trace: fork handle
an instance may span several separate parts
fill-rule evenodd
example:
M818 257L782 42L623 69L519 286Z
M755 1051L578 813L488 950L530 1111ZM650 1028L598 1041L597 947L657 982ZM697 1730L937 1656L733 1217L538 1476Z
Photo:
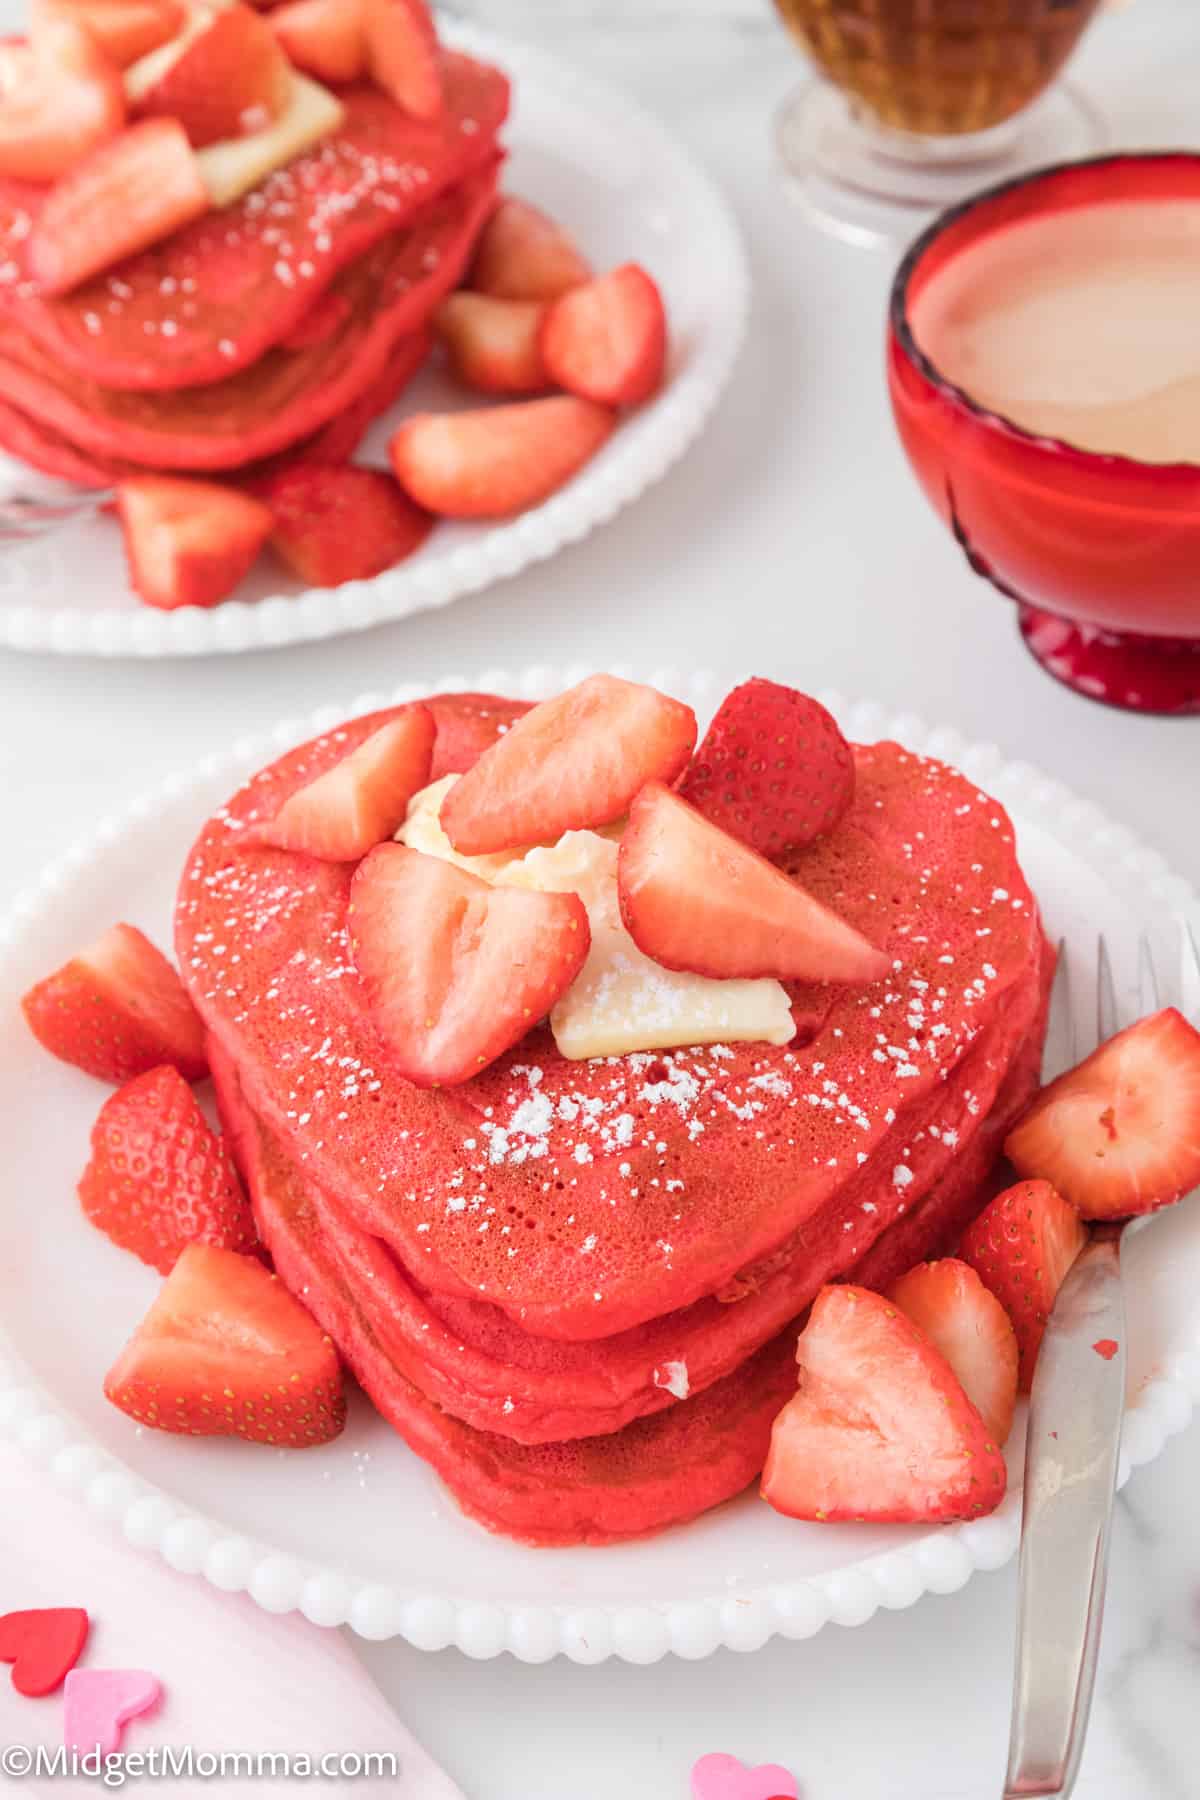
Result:
M1069 1795L1074 1787L1091 1704L1102 1619L1125 1390L1125 1318L1119 1255L1119 1233L1102 1235L1084 1249L1062 1284L1042 1343L1031 1397L1025 1459L1016 1668L1009 1761L1003 1800Z

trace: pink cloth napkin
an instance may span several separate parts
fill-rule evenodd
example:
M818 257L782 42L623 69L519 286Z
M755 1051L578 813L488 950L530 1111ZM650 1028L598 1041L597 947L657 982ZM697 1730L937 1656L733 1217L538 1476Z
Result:
M109 1532L10 1445L0 1443L0 1613L52 1606L84 1607L93 1621L79 1667L147 1669L161 1680L164 1695L155 1710L128 1723L121 1743L124 1752L190 1745L195 1751L306 1752L316 1761L326 1752L395 1752L399 1776L315 1777L297 1784L305 1794L356 1796L358 1800L464 1800L460 1791L405 1730L339 1633L313 1626L300 1615L268 1616L243 1595L227 1595L127 1546L115 1532ZM0 1745L44 1745L52 1751L63 1743L63 1693L29 1700L12 1689L9 1667L0 1664ZM157 1789L174 1800L209 1800L217 1789L255 1800L277 1799L284 1785L266 1778L229 1776L226 1781L166 1776L160 1781L129 1781L129 1789L149 1795ZM32 1774L21 1782L0 1777L0 1788L26 1800L48 1800L113 1791L94 1778L60 1779Z

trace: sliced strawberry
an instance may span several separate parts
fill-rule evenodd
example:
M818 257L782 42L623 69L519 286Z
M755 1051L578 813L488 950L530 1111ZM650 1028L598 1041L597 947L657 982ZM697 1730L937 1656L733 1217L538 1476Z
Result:
M437 310L434 321L436 333L446 346L454 372L470 386L489 393L524 394L540 392L550 385L538 341L545 309L541 303L503 300L462 290L448 297Z
M251 1253L258 1243L250 1208L223 1144L209 1126L187 1082L172 1065L159 1066L128 1083L105 1101L91 1133L91 1156L78 1187L83 1213L116 1243L166 1275L188 1243L198 1242Z
M366 43L363 0L289 0L271 11L267 21L292 64L324 82L343 84L358 80L366 73Z
M554 383L572 393L612 406L634 406L650 397L661 385L666 361L667 321L660 290L646 271L636 264L626 264L609 274L570 291L548 309L539 343L547 372Z
M432 17L424 0L363 0L363 14L368 68L372 79L407 113L420 120L435 120L443 112L444 98L441 54Z
M854 1286L827 1286L819 1293L797 1347L799 1391L776 1418L762 1485L763 1498L784 1515L820 1522L933 1523L976 1517L994 1510L1005 1494L1006 1468L1002 1454L944 1358L897 1307L877 1294Z
M285 111L291 94L292 76L288 59L269 25L250 6L235 4L213 14L207 26L197 34L140 97L137 110L144 116L174 118L182 125L192 146L197 147L263 130Z
M578 398L556 396L493 408L446 415L422 414L406 420L392 438L388 450L398 480L419 504L435 514L463 518L502 517L518 513L546 499L576 473L606 441L615 425L615 415L608 409Z
M117 486L117 508L123 529L130 580L136 592L151 605L167 610L183 606L213 606L228 596L254 563L274 524L272 513L264 503L221 484L171 476L146 475L128 478Z
M774 976L779 979L863 983L880 979L891 967L891 959L753 850L721 830L660 782L649 782L634 800L621 844L618 871L622 916L639 949L665 967L717 978Z
M486 694L463 693L432 696L426 703L435 720L436 734L429 780L434 782L451 773L460 774L474 766L483 752L508 733L514 723L532 709L532 702L510 700Z
M500 199L480 238L467 285L475 291L502 299L550 302L591 279L591 267L565 231L535 206L509 195Z
M913 1322L948 1363L968 1397L979 1412L993 1441L1002 1447L1010 1434L1017 1397L1019 1353L1015 1333L1006 1311L971 1266L955 1258L919 1264L894 1283L886 1296Z
M590 946L589 918L578 896L493 887L455 865L391 843L372 850L353 876L348 916L352 953L372 1012L398 1072L421 1088L468 1080L523 1037L546 1014L578 974Z
M336 1438L345 1423L345 1403L337 1354L319 1326L256 1257L194 1243L183 1251L152 1307L106 1377L104 1391L107 1399L142 1425L180 1434L234 1436L279 1447L307 1448Z
M1085 1219L1123 1218L1150 1212L1177 1201L1200 1184L1200 1035L1175 1008L1167 1008L1124 1030L1043 1091L1009 1137L1005 1149L1019 1173L1049 1180Z
M204 1030L179 977L164 955L136 928L122 922L24 994L21 1004L29 1027L43 1047L57 1057L102 1080L121 1084L163 1063L173 1064L187 1080L197 1080L207 1072Z
M1023 1181L996 1196L964 1235L958 1248L961 1259L970 1264L1007 1312L1015 1330L1020 1355L1020 1391L1029 1392L1042 1336L1061 1283L1087 1241L1087 1232L1075 1210L1044 1180Z
M804 846L834 827L852 803L855 784L854 755L832 716L810 695L758 677L736 687L723 701L678 791L710 820L770 859Z
M253 840L330 861L356 861L393 835L405 819L409 799L428 782L435 731L433 714L423 705L414 705L374 732L344 758L288 797L272 821L253 833Z
M693 709L649 687L601 673L538 705L507 732L452 789L441 809L441 823L455 849L468 856L555 840L568 830L605 825L623 816L640 788L649 780L674 781L690 756L697 730Z
M157 118L136 123L74 164L48 195L30 235L28 257L30 273L46 293L61 293L165 237L209 209L209 197L184 128L175 119Z
M268 505L274 518L270 544L287 566L304 581L316 587L332 587L347 581L371 578L403 560L423 544L433 525L432 517L414 504L388 472L357 467L311 464L288 467L254 485L254 493Z
M50 22L64 19L84 28L117 67L123 69L173 38L185 23L185 9L179 0L30 0L30 36L36 44Z
M0 46L0 177L36 183L53 182L121 130L125 117L125 96L119 69L85 28L66 18L46 18L39 27L35 44L9 43Z

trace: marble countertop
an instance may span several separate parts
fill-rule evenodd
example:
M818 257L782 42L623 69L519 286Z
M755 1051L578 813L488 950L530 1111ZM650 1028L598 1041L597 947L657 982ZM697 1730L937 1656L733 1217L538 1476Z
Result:
M626 84L678 131L726 188L748 237L757 287L750 341L732 388L704 440L677 471L610 530L509 584L393 628L288 652L195 663L138 665L0 656L0 768L6 853L0 860L0 903L68 839L163 773L264 722L391 681L538 660L632 661L742 667L868 696L996 741L1099 801L1200 882L1200 839L1195 830L1200 725L1121 716L1073 699L1045 679L1023 654L1008 608L972 577L917 493L893 438L880 372L881 323L891 261L819 239L789 209L773 170L769 136L772 114L801 71L765 0L479 0L460 6ZM1011 1569L860 1628L695 1665L669 1660L655 1667L473 1664L453 1652L427 1657L400 1645L363 1647L363 1658L403 1716L474 1800L687 1800L690 1762L710 1749L793 1767L806 1800L996 1800L1006 1744L1015 1586ZM1119 1501L1097 1707L1078 1791L1081 1800L1193 1800L1200 1791L1200 1431L1192 1431L1131 1482ZM1097 26L1075 66L1125 144L1195 141L1200 12L1193 0L1141 0Z

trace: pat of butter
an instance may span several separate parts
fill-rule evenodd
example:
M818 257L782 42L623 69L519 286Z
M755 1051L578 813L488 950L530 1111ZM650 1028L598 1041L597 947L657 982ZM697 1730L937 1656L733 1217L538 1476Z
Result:
M489 855L469 856L457 852L440 824L440 811L447 794L460 778L451 774L419 791L410 801L405 821L396 834L396 839L408 847L452 863L488 882L495 883L503 871L524 856L524 850L512 850Z
M571 1061L715 1042L765 1041L779 1046L793 1038L795 1027L786 990L774 979L718 980L663 968L640 951L621 920L617 883L618 844L596 832L567 832L555 847L532 850L497 878L504 885L578 894L588 912L592 945L582 971L551 1012L551 1026L559 1051Z
M333 94L306 76L293 72L290 101L286 110L265 129L237 138L220 141L195 152L196 162L214 208L229 206L279 168L285 166L308 148L335 132L344 121L344 108Z

